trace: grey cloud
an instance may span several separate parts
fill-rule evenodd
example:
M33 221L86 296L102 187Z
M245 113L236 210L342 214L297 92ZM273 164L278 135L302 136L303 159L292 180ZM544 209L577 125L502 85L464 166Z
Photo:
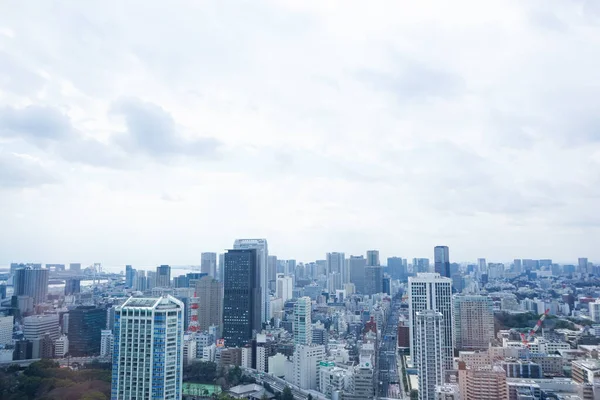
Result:
M112 104L111 112L124 117L127 130L124 137L119 138L118 142L126 151L134 151L139 150L153 156L163 156L180 154L202 156L213 156L221 143L215 139L209 137L188 140L182 137L173 117L160 106L134 98L123 98Z
M35 105L31 105L24 108L18 109L11 107L5 107L0 110L0 136L16 136L23 137L27 140L39 141L43 142L51 140L57 140L66 138L72 134L72 128L69 117L57 110L52 108Z
M20 156L10 153L6 153L0 152L0 189L21 188L34 187L46 184L53 184L58 182L58 179L49 172L40 164L26 157Z
M22 95L30 94L42 88L45 81L37 74L29 70L26 66L22 65L13 59L5 52L0 52L0 85L3 90Z

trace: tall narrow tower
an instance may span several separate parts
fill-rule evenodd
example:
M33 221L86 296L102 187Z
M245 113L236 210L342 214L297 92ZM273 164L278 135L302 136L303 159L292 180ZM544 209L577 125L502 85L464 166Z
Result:
M270 307L270 303L268 285L268 247L266 239L236 239L233 248L236 250L247 250L252 249L256 250L257 264L259 276L260 300L260 309L261 321L265 323L269 323Z
M436 400L435 387L444 383L444 358L442 352L442 346L444 345L443 330L443 315L439 312L428 310L416 313L415 347L414 351L415 355L415 362L418 370L419 378L419 400Z

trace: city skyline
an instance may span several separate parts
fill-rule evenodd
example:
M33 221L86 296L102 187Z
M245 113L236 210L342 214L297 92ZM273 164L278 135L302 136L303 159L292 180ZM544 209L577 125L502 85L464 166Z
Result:
M175 0L167 20L161 7L148 7L142 16L134 4L121 4L119 11L102 3L40 5L34 10L3 4L0 8L1 83L0 110L0 225L12 228L0 232L0 264L23 259L94 259L109 264L192 263L201 252L229 248L231 226L239 237L267 237L277 256L312 258L336 249L349 253L377 246L383 255L407 251L427 256L432 245L442 242L452 248L452 260L465 260L484 254L491 259L544 256L563 261L582 253L597 261L600 220L595 211L599 193L598 176L600 144L597 132L598 85L596 39L600 34L597 9L592 1L555 3L541 7L515 0L489 5L464 0L446 4L344 3L328 7L318 2L285 3L255 2L241 6L219 1L205 4Z

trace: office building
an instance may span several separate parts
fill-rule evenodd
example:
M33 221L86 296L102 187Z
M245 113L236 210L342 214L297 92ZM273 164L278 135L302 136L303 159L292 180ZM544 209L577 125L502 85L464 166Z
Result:
M80 279L74 278L68 278L70 279L66 279L64 293L66 296L76 294L81 292L81 290Z
M12 344L12 337L14 321L14 316L4 316L0 315L0 346L5 345Z
M13 283L14 285L14 289L13 296L27 296L32 298L34 304L42 303L46 300L48 287L49 275L49 269L26 267L24 268L16 269Z
M293 316L293 321L294 343L297 345L308 345L312 344L312 323L311 319L312 311L312 302L310 298L306 296L298 299L294 305Z
M69 343L67 335L63 334L54 342L54 351L55 357L59 358L63 358L69 351Z
M25 339L32 340L40 338L45 334L49 334L53 341L60 337L59 322L59 316L56 314L45 314L43 315L34 315L23 318L23 332Z
M492 300L489 296L469 295L459 295L454 297L455 340L455 347L460 350L483 350L487 349L494 337L494 327L493 304Z
M517 378L540 379L544 378L542 367L538 364L534 362L526 360L506 360L499 363L505 372L507 378Z
M112 357L113 351L113 339L114 339L113 335L112 330L101 330L100 356L101 357Z
M368 250L367 252L367 256L366 260L367 262L367 266L380 266L379 250Z
M444 355L442 351L444 344L443 327L444 329L443 316L440 312L429 310L416 312L414 361L418 371L419 379L419 400L435 400L435 386L444 384Z
M281 298L283 302L292 299L293 295L293 281L292 277L282 274L278 274L277 276L276 293L276 297Z
M340 278L339 283L340 287L334 287L330 289L330 293L335 293L335 289L336 290L342 289L342 284L349 282L349 277L346 270L345 255L344 253L336 252L326 253L327 269L327 274L329 275L335 273L339 274Z
M293 376L292 383L304 389L318 390L318 381L320 362L324 361L326 353L325 351L325 347L320 345L297 345L292 358L293 360Z
M588 303L590 319L594 322L600 322L600 299L597 299L596 301Z
M268 245L266 239L236 239L234 243L234 250L248 250L252 249L256 250L256 265L258 273L258 282L257 287L259 288L260 298L260 302L259 306L261 322L265 323L269 323L270 307L270 299L268 287L267 265L268 259Z
M588 271L588 258L578 258L578 271L576 272L583 273L591 272L592 271Z
M428 258L414 258L413 261L413 273L425 273L432 272L428 269L430 269L429 260Z
M444 357L444 368L449 371L453 366L453 357L454 337L452 295L452 282L450 278L442 277L436 273L420 273L415 277L409 277L409 291L408 295L409 299L409 321L411 341L411 356L414 356L414 348L416 345L415 328L416 330L416 313L421 311L430 310L439 312L443 315L442 326L443 341L442 350Z
M223 283L218 281L210 276L206 276L196 282L196 296L198 299L198 322L200 331L207 331L210 326L218 326L218 336L220 337L221 330L223 323Z
M134 288L136 275L136 270L130 265L126 265L125 270L125 283L126 287L130 288Z
M206 252L201 254L201 272L211 276L212 278L217 278L217 254L213 252Z
M343 397L344 400L358 400L375 399L375 393L374 389L375 387L374 380L375 378L373 360L371 355L359 355L359 363L352 368L352 373L350 377L349 388L344 392Z
M362 256L350 256L348 261L349 265L349 281L354 284L356 293L365 294L365 277L366 259Z
M403 259L399 257L391 257L387 259L387 269L392 279L397 279L402 281L406 281L408 277L408 271L405 263Z
M381 266L365 266L364 290L364 294L368 295L372 295L378 293L383 293L383 271Z
M451 277L450 265L449 256L449 248L446 246L436 246L434 249L434 258L435 268L434 272L439 273L441 276L449 278Z
M81 272L81 263L70 263L69 265L69 269L72 273L76 274L80 274Z
M166 288L171 286L171 267L168 265L162 265L156 268L156 281L154 287L162 288Z
M157 399L178 400L182 399L183 339L183 303L171 296L165 296L158 298L130 298L121 306L116 308L112 376L112 400L153 400Z
M271 255L270 254L267 258L267 273L269 284L272 285L271 282L275 282L276 281L277 271L277 265L278 263L277 256Z
M7 296L7 288L6 284L0 284L0 300L2 300L6 298Z
M70 355L77 357L96 355L100 353L101 332L106 326L106 309L100 308L93 306L79 306L69 312L69 325L68 332Z
M507 381L505 372L500 366L488 366L480 368L467 368L465 362L459 360L459 369L458 373L459 385L462 400L509 400Z
M223 336L226 347L243 347L253 338L253 332L261 331L261 299L260 274L256 249L236 249L228 251L225 255L224 266L224 295L223 318Z

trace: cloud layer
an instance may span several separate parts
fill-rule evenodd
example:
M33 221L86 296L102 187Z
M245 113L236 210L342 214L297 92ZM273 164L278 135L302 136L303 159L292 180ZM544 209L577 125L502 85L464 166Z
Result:
M434 244L449 244L453 260L468 261L481 257L501 261L519 257L548 258L571 263L581 256L600 261L600 221L597 210L600 198L600 41L600 13L595 1L480 2L467 0L448 3L344 2L198 2L177 0L166 6L159 2L123 2L41 3L34 9L0 4L0 224L9 228L0 233L0 265L16 260L101 262L116 266L123 264L198 264L201 251L223 251L238 237L268 237L271 251L281 258L316 259L333 250L357 255L368 248L380 248L383 256L431 257Z

